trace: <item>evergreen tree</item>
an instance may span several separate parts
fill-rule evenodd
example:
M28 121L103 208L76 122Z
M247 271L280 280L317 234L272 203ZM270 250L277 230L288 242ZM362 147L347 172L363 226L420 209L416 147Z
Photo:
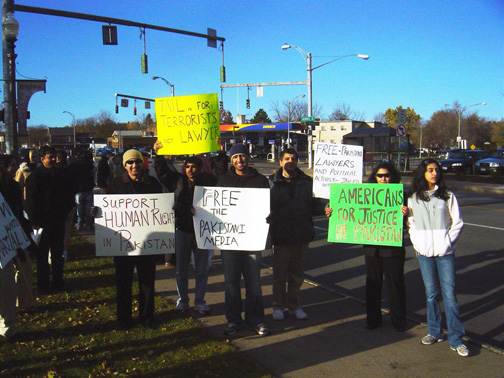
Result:
M272 122L265 110L261 108L261 109L258 110L254 116L250 121L250 123L272 123Z

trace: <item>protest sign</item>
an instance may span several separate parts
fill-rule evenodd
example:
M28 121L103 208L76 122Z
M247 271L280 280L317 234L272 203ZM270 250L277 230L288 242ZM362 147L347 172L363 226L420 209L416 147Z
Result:
M164 146L158 152L159 155L179 155L203 153L220 150L217 140L220 135L220 117L217 93L207 94L159 98L155 99L155 106L157 126L157 136Z
M195 211L193 219L198 248L205 249L237 250L250 251L260 251L265 249L269 226L266 219L270 211L270 189L254 188L247 188L205 187L197 186L195 190L193 204Z
M97 256L127 256L175 253L175 218L173 209L174 203L174 193L160 193L158 194L134 194L94 195L94 204L98 209L95 219L95 240Z
M331 183L362 183L363 159L363 147L361 146L338 144L316 142L315 147L313 182L313 196L320 198L325 198L329 199Z
M29 239L23 230L18 220L5 200L2 194L0 194L0 268L4 268L8 264L10 260L16 256L16 252L18 248L25 249L31 244Z
M330 206L334 211L329 219L328 240L330 242L376 245L401 246L403 238L403 217L401 211L403 204L403 184L331 184L330 191Z

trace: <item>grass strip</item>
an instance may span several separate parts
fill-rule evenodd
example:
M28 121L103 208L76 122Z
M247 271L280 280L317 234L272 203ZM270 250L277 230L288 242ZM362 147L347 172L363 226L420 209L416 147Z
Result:
M65 281L72 292L37 296L35 309L27 311L17 313L17 337L12 341L0 345L0 377L171 377L270 377L259 364L236 350L227 341L210 336L194 318L181 317L174 313L174 306L163 298L155 297L156 316L161 325L158 330L150 330L137 326L127 331L117 330L115 295L114 266L112 258L95 257L94 246L81 238L73 237L69 253L71 257L65 264ZM138 286L134 283L134 298L138 293ZM133 302L134 311L138 304Z

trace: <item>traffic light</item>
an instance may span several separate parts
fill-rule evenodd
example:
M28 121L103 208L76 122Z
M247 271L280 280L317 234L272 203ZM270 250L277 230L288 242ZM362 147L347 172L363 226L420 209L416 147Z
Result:
M250 99L247 99L246 102L246 108L249 109L250 109Z
M134 110L134 115L137 115L137 108L135 105Z
M0 122L5 122L5 111L6 110L2 109L0 111Z
M117 114L119 111L119 106L117 105L115 105L115 113Z
M219 109L222 110L223 110L223 101L220 101L219 104Z

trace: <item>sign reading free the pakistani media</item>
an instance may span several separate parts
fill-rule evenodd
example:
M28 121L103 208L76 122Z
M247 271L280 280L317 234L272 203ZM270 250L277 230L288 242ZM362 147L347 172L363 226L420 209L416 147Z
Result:
M110 195L94 194L94 205L99 209L95 217L95 243L97 256L125 256L167 254L175 252L175 217L173 209L174 203L174 193L161 193L157 194L116 194Z
M403 217L401 211L403 204L403 184L330 184L330 206L334 211L329 219L328 242L375 245L401 246L403 239Z
M161 155L179 155L205 153L219 150L220 148L217 141L220 136L220 119L219 112L218 97L216 93L207 94L159 98L155 98L155 106L157 126L157 135L163 146L157 153Z
M263 251L266 247L269 225L266 221L270 211L270 190L265 188L214 187L195 186L193 205L195 212L193 219L194 229L198 248L205 249L213 249L245 251Z

